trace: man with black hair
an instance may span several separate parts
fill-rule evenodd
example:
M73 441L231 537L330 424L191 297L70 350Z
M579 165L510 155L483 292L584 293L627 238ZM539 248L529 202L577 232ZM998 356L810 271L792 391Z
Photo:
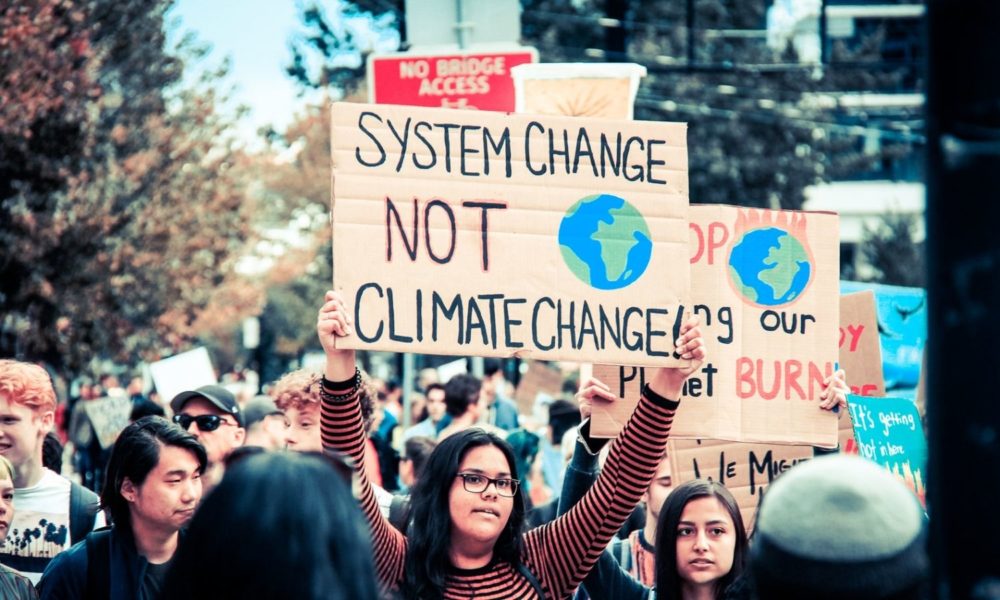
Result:
M204 447L190 434L163 418L153 416L140 419L123 430L113 446L100 501L112 516L112 527L95 532L69 550L55 557L46 569L39 586L40 598L67 600L94 598L117 600L141 600L158 598L170 562L182 540L180 531L193 516L202 495L202 474L206 468L207 458Z
M481 394L482 383L478 378L472 375L463 373L453 376L445 386L445 402L447 414L451 419L450 423L439 433L438 440L443 440L453 434L474 426L479 427L502 436L504 432L498 428L483 422L484 404Z

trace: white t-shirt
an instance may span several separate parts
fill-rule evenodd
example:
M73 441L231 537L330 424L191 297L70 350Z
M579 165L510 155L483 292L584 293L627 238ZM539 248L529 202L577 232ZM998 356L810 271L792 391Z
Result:
M56 555L71 546L69 517L71 484L69 480L46 468L42 477L36 485L29 488L14 489L14 517L5 540L0 545L0 563L19 571L30 579L33 584L37 584L48 562ZM105 525L104 512L98 511L95 520L94 529Z

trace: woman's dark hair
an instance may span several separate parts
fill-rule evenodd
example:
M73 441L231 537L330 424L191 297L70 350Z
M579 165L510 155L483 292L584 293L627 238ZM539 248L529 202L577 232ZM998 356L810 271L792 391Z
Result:
M411 523L408 533L409 545L406 558L404 597L421 600L442 598L449 566L449 549L451 538L450 491L465 455L473 448L484 446L495 446L504 454L513 479L518 478L514 454L509 444L495 434L474 427L454 434L439 443L429 458L411 496ZM523 494L519 485L510 516L494 547L494 560L508 562L516 568L520 563L523 548L522 535L526 509Z
M351 493L350 487L323 457L289 452L266 452L245 457L228 468L220 484L209 494L193 518L165 581L164 598L217 600L249 598L271 600L290 598L306 600L375 600L378 596L367 524Z
M403 458L410 460L412 464L414 478L419 481L430 455L438 444L435 440L429 437L423 436L415 436L408 439L404 444Z
M62 460L64 446L58 436L54 432L50 431L46 435L43 442L43 450L42 454L43 466L57 473L62 473Z
M156 403L146 399L142 399L134 404L133 408L130 415L129 420L133 422L147 416L156 416L165 417L166 415L164 408Z
M677 571L676 545L677 531L684 509L691 500L708 497L716 498L728 512L734 524L736 539L732 567L729 573L719 579L715 585L715 598L722 598L728 587L742 575L748 558L748 539L738 504L730 492L720 483L701 479L686 482L672 490L661 509L657 526L655 545L656 551L656 576L657 596L663 598L682 598L682 581Z
M135 486L141 486L148 475L159 463L161 446L172 446L188 450L194 455L199 464L199 471L204 473L207 463L206 450L195 437L175 424L162 417L148 416L128 425L119 435L112 448L108 462L101 494L101 505L110 515L112 522L118 527L130 526L128 502L121 496L121 488L126 478Z

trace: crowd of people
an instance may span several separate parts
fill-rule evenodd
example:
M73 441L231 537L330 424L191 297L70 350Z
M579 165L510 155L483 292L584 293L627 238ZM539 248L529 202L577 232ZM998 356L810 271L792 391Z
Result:
M0 359L0 597L15 599L301 598L306 599L442 598L721 599L813 598L914 599L926 597L925 514L912 492L888 472L860 458L836 454L818 457L790 469L770 486L750 532L734 497L724 485L706 479L674 484L665 450L674 416L684 409L682 385L706 358L697 318L684 323L676 343L686 367L649 369L639 404L615 440L590 436L591 406L617 400L603 381L584 378L573 397L550 403L545 428L531 427L508 397L502 371L492 362L483 378L461 373L444 382L425 381L414 425L402 431L403 389L395 382L376 383L359 369L354 351L338 348L337 338L352 335L351 312L337 292L328 292L317 315L317 333L327 359L322 372L299 370L284 375L262 395L242 401L221 384L183 391L165 403L137 397L132 419L107 450L85 435L85 413L74 409L61 418L52 381L41 366ZM846 375L841 371L828 378L818 411L846 407ZM57 423L66 423L77 452L70 466L79 480L60 474Z

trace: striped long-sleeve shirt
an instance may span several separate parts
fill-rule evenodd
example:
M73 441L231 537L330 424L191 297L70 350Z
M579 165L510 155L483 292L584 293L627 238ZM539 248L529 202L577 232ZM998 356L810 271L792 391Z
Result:
M548 599L568 598L591 569L606 546L636 505L652 478L661 458L678 403L655 394L647 386L635 411L618 438L613 442L608 459L595 485L573 509L555 521L524 533L523 566L534 575ZM505 562L494 561L485 567L472 570L454 569L448 579L444 598L511 599L537 599L532 583L512 565ZM403 580L408 539L382 517L370 484L360 470L360 503L371 527L376 573L384 590L398 589ZM359 403L355 396L339 403L329 398L339 390L324 388L321 416L322 445L350 455L356 465L362 465L366 438Z

